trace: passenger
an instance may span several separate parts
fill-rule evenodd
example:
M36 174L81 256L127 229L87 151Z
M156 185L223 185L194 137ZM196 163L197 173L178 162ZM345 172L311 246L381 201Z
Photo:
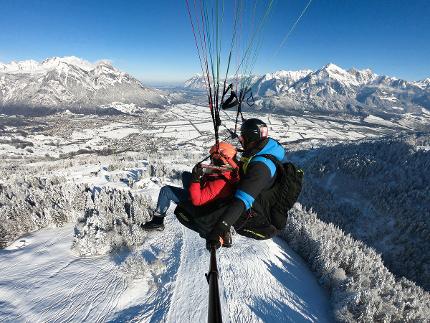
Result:
M192 172L182 172L182 188L168 185L162 187L159 194L156 208L152 212L152 220L140 226L146 230L164 230L164 219L172 201L177 204L190 201L193 206L203 206L215 200L231 197L235 190L235 185L238 181L238 170L235 162L237 151L235 147L226 142L221 142L217 145L214 145L210 150L211 166L204 171L200 162L193 167Z

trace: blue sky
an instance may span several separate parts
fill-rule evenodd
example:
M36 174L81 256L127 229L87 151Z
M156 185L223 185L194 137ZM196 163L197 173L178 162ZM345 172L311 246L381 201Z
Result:
M192 33L186 9L185 0L107 0L101 1L83 0L0 0L0 61L6 63L15 60L33 59L42 60L49 57L74 55L91 61L109 59L117 67L149 83L176 82L184 80L200 70ZM430 76L430 0L313 0L307 11L283 47L279 48L281 41L309 0L277 0L269 21L263 33L263 43L255 69L256 73L270 72L281 69L293 70L306 68L317 69L330 62L345 68L370 68L379 74L385 74L411 80L423 79Z

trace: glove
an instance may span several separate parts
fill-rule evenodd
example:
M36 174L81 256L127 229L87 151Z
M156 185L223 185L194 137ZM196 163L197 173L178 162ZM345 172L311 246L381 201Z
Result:
M238 182L240 180L239 169L240 168L234 168L231 173L231 175L233 183Z
M192 170L192 181L195 182L199 182L201 177L203 176L203 168L202 168L200 163L199 163L195 165Z

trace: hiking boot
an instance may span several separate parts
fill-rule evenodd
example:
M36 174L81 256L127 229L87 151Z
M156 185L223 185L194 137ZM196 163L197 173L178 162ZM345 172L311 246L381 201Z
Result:
M226 231L223 236L222 238L223 242L222 247L229 248L232 246L232 235L230 231Z
M164 230L164 217L154 216L153 217L150 221L140 225L142 229L147 230L157 230L161 231Z

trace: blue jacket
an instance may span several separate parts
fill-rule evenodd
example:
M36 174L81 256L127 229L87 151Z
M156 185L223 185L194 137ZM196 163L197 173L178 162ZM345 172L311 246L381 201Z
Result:
M238 187L235 193L235 199L227 210L223 215L221 220L229 225L233 225L239 218L243 211L249 210L260 193L268 189L274 184L276 177L276 165L270 160L260 155L270 154L283 163L287 162L287 155L285 150L276 140L269 138L253 150L245 152L242 161L241 175Z

